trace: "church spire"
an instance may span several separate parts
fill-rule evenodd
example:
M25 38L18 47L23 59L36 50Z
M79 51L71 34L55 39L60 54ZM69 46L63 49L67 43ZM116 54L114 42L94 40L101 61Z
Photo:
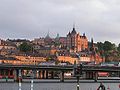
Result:
M50 38L49 31L48 29L48 32L46 36L46 38Z
M91 38L91 51L94 51L94 45L93 38Z
M59 34L58 32L56 38L59 38Z
M91 46L93 46L93 38L91 38Z
M83 35L84 36L86 36L84 32Z
M77 33L75 29L75 22L73 25L73 29L71 33L72 34L77 34Z
M73 23L73 27L75 30L75 23Z

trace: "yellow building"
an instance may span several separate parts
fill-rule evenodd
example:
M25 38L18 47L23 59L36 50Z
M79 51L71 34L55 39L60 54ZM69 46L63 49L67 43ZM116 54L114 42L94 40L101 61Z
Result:
M39 49L39 54L43 55L44 56L55 55L57 51L55 48L51 47L41 47L43 48Z
M79 59L77 58L73 58L70 56L58 56L57 59L62 62L68 62L72 64L74 64L75 61Z
M18 57L18 55L14 57L19 60L20 60L20 63L23 64L31 64L36 65L40 63L41 62L46 61L46 58L37 56L25 56L19 55Z
M7 57L0 55L0 64L16 64L14 65L19 64L20 64L20 60L17 59L13 57Z

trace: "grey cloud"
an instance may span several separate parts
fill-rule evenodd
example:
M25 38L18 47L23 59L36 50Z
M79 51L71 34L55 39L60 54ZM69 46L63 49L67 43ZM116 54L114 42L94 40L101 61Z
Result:
M0 34L1 38L25 38L32 39L38 37L44 37L47 33L49 29L49 31L51 36L55 38L56 33L60 33L60 36L66 36L67 33L72 30L73 23L75 22L76 26L76 30L81 34L85 32L87 34L89 41L91 37L94 37L96 42L97 41L109 40L119 44L120 26L120 17L119 19L120 13L120 0L1 0L0 3Z

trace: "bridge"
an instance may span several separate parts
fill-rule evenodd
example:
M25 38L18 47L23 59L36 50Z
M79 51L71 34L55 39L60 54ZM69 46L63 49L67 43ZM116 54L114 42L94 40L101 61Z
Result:
M18 65L4 64L0 64L0 69L20 69L35 70L53 70L62 71L60 70L65 71L69 71L73 70L74 66L75 65ZM82 68L83 71L93 71L108 72L119 72L120 70L120 66L107 66L93 65L83 65Z
M38 77L41 78L48 78L48 74L51 74L51 78L54 78L54 72L60 72L60 81L63 82L64 80L64 73L69 71L73 71L75 66L76 65L64 65L66 66L60 65L14 65L4 64L0 64L0 75L2 74L6 75L10 75L11 72L13 76L14 74L14 80L16 81L19 79L17 78L22 78L22 75L25 73L22 71L27 70L32 70L34 72L34 76L35 78L38 73ZM117 72L119 75L120 77L120 67L116 66L112 67L114 66L107 66L93 65L95 66L91 65L83 65L82 68L82 72L85 72L86 74L86 78L90 78L89 79L91 78L95 80L97 80L98 76L98 72Z

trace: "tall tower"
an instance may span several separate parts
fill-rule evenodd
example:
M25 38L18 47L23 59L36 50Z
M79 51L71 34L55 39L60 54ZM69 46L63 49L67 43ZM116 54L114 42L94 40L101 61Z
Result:
M45 38L50 38L49 31L48 29L48 32Z
M49 34L49 30L44 40L46 45L50 45L52 41L52 39Z
M58 32L56 38L58 39L59 38L59 34Z
M90 49L90 51L94 51L94 45L93 38L91 38Z

